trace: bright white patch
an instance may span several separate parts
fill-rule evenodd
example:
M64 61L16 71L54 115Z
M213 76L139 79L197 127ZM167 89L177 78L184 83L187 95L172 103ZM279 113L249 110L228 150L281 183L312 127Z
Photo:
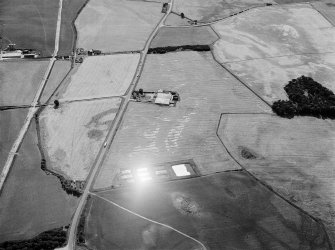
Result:
M187 176L191 175L191 173L187 171L187 166L186 168L185 164L178 164L180 165L176 165L172 166L173 171L175 172L176 176Z
M152 180L152 177L150 175L150 173L149 173L147 168L141 168L137 169L137 176L139 181L142 182L148 181Z

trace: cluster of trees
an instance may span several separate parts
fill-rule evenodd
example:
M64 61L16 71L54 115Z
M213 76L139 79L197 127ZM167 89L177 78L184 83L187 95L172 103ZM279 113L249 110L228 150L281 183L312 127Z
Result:
M312 116L325 119L326 118L335 119L335 96L333 92L312 79L311 77L302 76L298 78L291 80L284 88L288 96L289 100L280 100L273 103L272 108L275 113L281 117L292 118L296 115L305 116Z
M164 54L168 52L181 51L209 51L211 50L209 45L183 45L179 46L171 46L163 47L149 48L148 53L151 54Z
M44 232L31 239L27 240L15 241L8 241L1 243L0 244L0 250L42 250L40 249L47 250L51 250L57 248L62 247L66 245L67 234L67 230L68 226L64 227L54 229L47 231Z
M43 159L41 161L41 169L48 174L51 174L57 177L61 183L63 190L68 194L70 194L76 197L80 197L82 193L82 189L84 188L85 184L85 182L83 181L78 181L76 182L72 180L68 180L66 179L61 175L51 171L47 169L46 165L46 161L47 160Z
M90 207L91 202L91 198L92 197L88 196L84 210L81 215L78 225L77 230L77 235L76 240L78 245L85 245L86 241L85 240L85 232L84 232L86 220L87 215L89 211L88 210L89 205Z
M80 197L82 193L82 189L78 187L77 188L77 183L74 181L65 179L64 177L47 169L46 166L46 161L43 159L42 158L41 165L41 169L48 174L51 174L57 177L61 183L62 189L68 194L72 195L76 197ZM85 182L83 181L79 183L80 185L78 186L84 187Z

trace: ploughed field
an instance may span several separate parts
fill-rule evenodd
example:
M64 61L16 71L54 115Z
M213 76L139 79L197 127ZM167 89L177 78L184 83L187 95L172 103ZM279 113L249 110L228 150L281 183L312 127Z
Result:
M83 63L75 67L64 82L61 87L57 92L54 98L64 101L78 100L116 96L121 96L125 94L134 76L140 56L138 53L136 54L124 54L100 56L89 57L85 58Z
M10 110L0 111L0 163L0 172L1 172L7 160L8 156L13 144L17 137L27 115L28 109L24 108L26 109L16 109Z
M47 106L40 115L40 119L42 139L42 145L47 158L47 168L61 174L72 180L85 180L93 164L97 154L103 143L117 113L121 102L121 98L112 98L108 99L85 101L79 101L67 103L62 103L58 109L55 109L51 106Z
M214 60L210 52L178 52L163 54L151 54L147 56L145 67L137 87L142 88L146 91L154 91L161 89L177 91L181 98L175 107L163 107L151 104L139 103L129 103L125 115L107 155L95 184L94 188L103 188L110 187L113 183L114 178L120 168L135 168L145 165L152 165L167 162L193 159L202 174L239 168L223 148L216 134L219 117L222 112L271 112L269 108L248 89L234 78L218 64Z
M0 88L0 106L11 106L30 105L32 102L36 94L36 92L44 76L47 67L49 62L47 61L18 61L14 61L0 62L0 79L1 83Z
M326 234L321 224L302 211L294 207L252 178L244 171L234 171L179 181L156 184L149 184L132 188L125 188L102 192L93 195L88 205L89 210L84 231L87 245L91 249L109 249L113 248L122 249L202 249L201 245L193 239L186 237L173 229L178 230L202 243L209 249L308 249L312 248L325 249L330 248ZM168 228L167 225L175 229Z
M34 120L30 126L19 151L13 166L4 185L0 195L0 241L29 239L44 231L69 224L72 216L77 205L77 199L72 196L68 196L62 188L58 179L52 175L48 175L41 170L41 155L37 145L38 143L36 127Z
M314 216L322 220L328 231L333 243L335 243L335 191L334 187L335 175L334 169L335 159L334 155L335 139L335 123L331 120L323 120L312 117L296 117L292 119L279 118L273 115L235 115L223 114L218 131L218 134L223 142L236 159L249 171L254 174L260 179L264 181L289 200Z
M162 4L160 3L140 1L112 0L96 0L89 2L80 14L75 23L78 31L78 37L77 48L93 49L98 49L104 52L134 51L138 51L143 49L146 41L155 27L163 16L161 12Z

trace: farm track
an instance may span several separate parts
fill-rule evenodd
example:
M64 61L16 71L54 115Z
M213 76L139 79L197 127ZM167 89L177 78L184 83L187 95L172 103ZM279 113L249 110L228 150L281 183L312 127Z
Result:
M203 22L203 23L198 21L198 24L194 25L195 24L191 25L164 25L167 27L176 28L183 27L187 28L188 27L198 27L210 25L217 23L224 20L235 16L253 9L268 7L279 5L279 6L283 6L299 4L308 4L313 5L310 3L317 2L315 1L306 1L304 2L294 3L278 4L274 4L270 6L263 5L255 6L242 10L233 14L231 14L225 17L219 18L213 21L209 22ZM324 16L321 12L316 9L325 19L333 25L329 20L329 19ZM188 19L189 21L193 21L192 19L186 16L185 15L185 19ZM180 14L173 11L170 12L174 14L180 16ZM314 9L316 8L312 6Z
M63 0L59 0L59 5L57 23L55 39L55 47L47 69L38 89L34 99L29 110L23 126L16 140L13 145L8 157L6 163L0 176L0 195L5 182L9 173L17 152L19 149L25 135L35 114L39 108L39 100L41 96L56 59L59 47L60 32L61 24L61 17Z
M277 196L279 197L286 202L300 211L308 216L321 225L324 231L327 238L327 241L331 250L333 249L331 242L326 229L322 221L319 219L313 216L304 210L287 199L282 195L276 191L269 185L258 178L250 172L244 167L242 163L239 162L236 158L231 152L219 135L218 131L221 123L222 117L227 114L232 114L230 113L222 113L219 120L216 131L216 135L224 148L229 155L241 168L243 170L252 178Z

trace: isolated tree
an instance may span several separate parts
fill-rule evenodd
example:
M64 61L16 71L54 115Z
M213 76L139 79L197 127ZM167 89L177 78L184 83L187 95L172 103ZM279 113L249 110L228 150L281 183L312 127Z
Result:
M185 17L184 13L180 13L182 14L180 15L183 20Z
M141 87L139 90L139 94L142 95L143 95L143 89Z
M58 100L54 100L54 109L57 109L58 108L60 104Z

